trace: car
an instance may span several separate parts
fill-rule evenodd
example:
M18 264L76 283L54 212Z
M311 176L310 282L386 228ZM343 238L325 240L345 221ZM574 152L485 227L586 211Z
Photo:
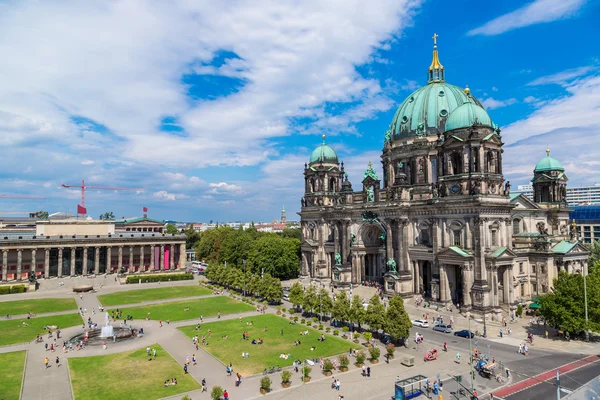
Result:
M452 327L451 325L441 324L437 323L433 328L433 330L442 332L447 333L453 332L452 331Z
M283 295L283 299L287 301L289 301L289 297L288 293L284 293Z
M454 332L454 336L457 336L467 338L472 338L475 336L474 333L468 330L462 330Z
M428 322L425 320L413 320L412 322L413 326L421 327L424 328L428 328L429 326Z

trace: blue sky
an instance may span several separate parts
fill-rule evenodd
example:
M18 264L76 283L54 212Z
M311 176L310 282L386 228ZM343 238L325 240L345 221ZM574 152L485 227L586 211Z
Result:
M600 6L591 0L550 0L486 2L466 0L421 2L411 0L322 2L244 1L212 2L44 2L14 1L0 2L0 150L0 194L45 196L46 200L0 200L0 211L75 211L81 193L61 188L61 183L98 185L143 188L144 192L87 191L86 206L93 217L110 210L118 217L138 216L145 205L153 218L192 221L274 220L284 205L291 220L299 208L303 187L302 168L323 133L337 151L356 187L369 160L378 166L384 133L401 101L424 83L431 56L433 32L439 34L438 46L448 82L462 87L468 85L502 130L505 143L504 174L515 185L527 183L537 160L545 155L546 146L565 166L571 187L600 182L600 55L597 41Z

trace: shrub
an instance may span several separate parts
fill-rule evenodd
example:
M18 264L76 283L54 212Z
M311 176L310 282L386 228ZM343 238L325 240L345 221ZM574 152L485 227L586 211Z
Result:
M522 305L519 304L517 307L516 312L517 317L521 318L523 313L523 309Z
M287 312L287 308L283 307L281 307L281 311L284 313Z
M170 281L193 280L194 278L193 274L189 273L183 273L179 274L167 274L145 275L134 275L126 277L126 284L134 284L140 283L159 282Z
M344 332L348 332L349 331L349 327L345 326L342 328L343 333Z
M334 330L333 333L334 336L338 336L339 335L339 331L338 330Z
M12 285L10 288L10 293L22 293L26 292L26 290L25 285Z
M306 321L306 325L309 326L311 326L312 322L310 319Z
M393 354L395 351L395 346L391 343L386 346L386 351L388 355L393 355Z
M305 365L302 369L302 376L305 378L310 378L310 374L312 370L310 367L306 366Z
M298 316L294 316L293 318L294 322L298 322L298 318L299 320Z
M366 359L366 355L364 351L362 351L362 350L358 352L356 356L356 361L358 364L362 364L364 363Z
M360 339L361 334L358 332L354 332L353 336L355 340L356 339Z
M380 355L380 351L379 347L375 346L374 346L370 348L369 351L372 360L373 359L378 359Z
M318 323L319 321L320 320L316 317L315 317L311 320L315 323Z
M327 358L324 362L323 366L323 370L326 371L330 371L334 369L333 363L328 359Z
M371 332L365 332L363 335L364 339L368 342L370 342L372 340L372 336L373 336Z
M278 311L282 311L282 307L280 306L276 306L276 310Z
M347 368L349 366L350 362L347 356L345 355L340 355L338 358L339 362L341 367L345 367Z
M283 383L289 383L291 380L292 373L288 370L283 370L281 374L281 378Z
M305 324L306 321L303 317L300 321L301 324Z
M324 328L323 324L319 324L318 328L319 330L323 330Z
M294 308L290 308L289 312L290 314L294 314L296 312Z
M326 327L325 330L328 334L331 330L331 328L330 327Z
M192 400L191 397L190 397L187 395L186 395L180 400Z
M267 376L264 376L260 381L260 388L265 390L268 391L270 390L272 383L271 379Z
M220 400L223 395L224 391L222 387L220 386L214 386L211 391L211 396L212 400Z

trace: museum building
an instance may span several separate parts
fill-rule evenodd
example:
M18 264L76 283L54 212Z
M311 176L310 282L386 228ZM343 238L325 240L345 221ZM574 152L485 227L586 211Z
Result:
M186 240L185 235L174 235L163 233L164 223L144 217L114 221L79 218L58 213L43 220L32 218L0 218L1 279L3 282L28 280L33 274L38 278L61 277L113 273L135 273L170 270L185 268L186 252L185 246Z
M428 69L428 83L407 97L400 105L384 137L381 158L383 177L379 178L371 162L355 190L335 151L323 141L312 153L304 169L305 186L300 215L303 236L301 266L302 274L316 280L331 280L334 285L342 286L372 282L382 284L386 295L399 294L406 297L421 294L441 304L455 303L464 311L499 315L521 302L549 291L559 270L587 274L588 252L580 242L575 224L570 221L566 194L567 176L561 163L550 155L549 149L533 169L533 200L511 192L510 182L505 180L502 169L503 143L501 132L477 98L470 91L447 83L444 68L440 62L434 35L433 59Z

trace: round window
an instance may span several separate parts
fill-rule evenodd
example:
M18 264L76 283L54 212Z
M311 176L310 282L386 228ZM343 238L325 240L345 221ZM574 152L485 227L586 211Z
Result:
M414 101L414 97L412 96L411 96L408 101L412 103Z
M439 96L440 97L444 97L445 95L445 93L442 89L441 92L440 90L438 94Z
M407 123L408 121L408 120L407 116L403 116L402 119L402 123Z
M443 109L442 109L439 114L441 118L442 117L447 117L448 113L447 110Z

